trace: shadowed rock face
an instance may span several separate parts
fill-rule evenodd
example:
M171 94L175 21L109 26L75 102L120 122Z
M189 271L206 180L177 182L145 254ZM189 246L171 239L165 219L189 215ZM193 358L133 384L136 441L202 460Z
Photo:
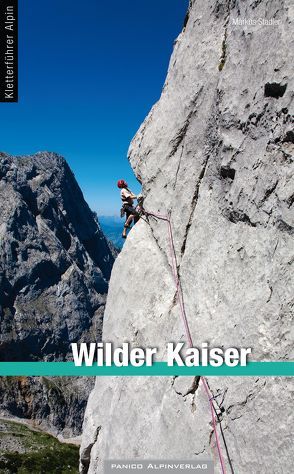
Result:
M42 430L47 431L56 436L60 435L65 439L81 435L83 416L86 407L88 394L93 386L93 379L84 377L2 377L0 383L0 417L25 420ZM2 441L0 437L0 453L3 448Z
M53 153L43 152L31 156L15 157L0 153L0 361L68 360L71 354L70 342L97 341L101 338L103 316L107 290L115 253L103 234L96 218L89 208L71 171L63 158ZM84 378L8 377L0 380L0 414L33 420L54 434L62 434L66 437L79 434L86 402L93 380Z
M253 347L253 360L293 360L293 272L291 268L294 253L293 234L293 130L291 120L293 109L293 9L288 1L242 1L192 0L182 33L176 41L162 95L140 128L131 145L129 154L132 167L143 186L146 210L165 213L170 210L179 270L189 323L195 346L207 341L213 347ZM195 460L213 458L216 464L216 473L220 472L207 400L202 384L196 385L191 378L139 378L100 378L90 397L85 417L81 455L81 472L103 473L103 459L162 458ZM104 339L119 344L128 340L135 346L161 347L163 357L166 343L185 339L175 298L175 288L170 268L167 224L150 219L150 227L141 221L130 233L126 243L115 263L110 283L103 332ZM292 379L273 377L209 377L209 384L218 405L231 459L236 473L243 474L292 472L294 459L290 432L293 425L292 399L294 388ZM238 19L276 18L277 26L241 26L232 21ZM228 472L228 458L222 446Z
M0 360L61 360L69 356L70 342L86 340L93 334L93 341L97 340L101 334L102 318L109 279L114 258L113 252L104 236L96 219L86 203L79 187L71 171L62 157L52 153L38 153L34 156L14 157L2 154L0 158L0 313L1 322L0 349Z

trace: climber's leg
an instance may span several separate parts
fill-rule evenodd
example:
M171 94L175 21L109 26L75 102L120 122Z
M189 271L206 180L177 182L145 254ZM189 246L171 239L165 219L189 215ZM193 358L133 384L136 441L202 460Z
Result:
M127 227L125 223L124 228L122 234L122 238L126 238L127 236L127 231L128 225Z
M130 227L131 224L134 219L134 215L133 214L129 214L125 223L125 227Z
M123 233L122 234L122 238L126 238L127 234L127 227L128 229L131 225L133 219L133 215L131 213L129 208L127 207L125 207L126 221L124 225Z
M124 209L125 209L126 217L126 221L124 227L124 229L122 235L123 238L126 238L127 232L127 228L131 227L131 225L134 221L134 225L138 221L140 217L136 210L131 206L125 206Z
M139 221L140 216L136 209L132 206L125 206L126 216L126 225L130 226L133 221L134 223L134 224Z
M135 218L135 216L131 214L127 219L126 223L125 223L122 235L123 238L126 238L127 233L127 229L130 228L132 223Z

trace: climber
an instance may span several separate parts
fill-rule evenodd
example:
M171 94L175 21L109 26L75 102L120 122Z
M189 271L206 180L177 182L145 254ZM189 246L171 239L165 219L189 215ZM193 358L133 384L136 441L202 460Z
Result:
M122 201L121 216L126 215L126 221L124 225L123 233L122 234L122 238L127 238L127 228L130 228L132 222L136 223L140 217L134 206L134 199L137 199L137 196L132 193L128 188L128 184L122 179L117 182L117 186L121 189L121 197Z

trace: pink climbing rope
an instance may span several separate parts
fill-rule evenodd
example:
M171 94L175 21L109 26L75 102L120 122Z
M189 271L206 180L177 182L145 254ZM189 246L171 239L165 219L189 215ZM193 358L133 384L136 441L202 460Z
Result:
M167 222L168 226L169 241L170 247L170 254L172 270L174 280L176 288L176 293L179 303L181 311L181 315L185 330L187 342L189 347L193 347L193 342L186 313L185 306L181 284L180 279L178 272L176 255L173 236L171 221L169 216L165 216L160 214L145 211L146 214ZM226 470L224 461L221 449L220 441L218 436L217 427L214 409L213 400L213 396L210 390L207 382L205 377L201 376L200 378L203 384L208 400L210 408L213 428L215 436L216 444L219 458L222 471L222 474L226 474Z
M222 472L224 474L226 473L224 461L221 451L221 448L219 439L217 431L216 421L215 417L214 408L212 400L212 395L207 383L205 377L201 376L201 380L205 389L209 403L210 407L211 413L212 422L215 436L218 453L221 466Z

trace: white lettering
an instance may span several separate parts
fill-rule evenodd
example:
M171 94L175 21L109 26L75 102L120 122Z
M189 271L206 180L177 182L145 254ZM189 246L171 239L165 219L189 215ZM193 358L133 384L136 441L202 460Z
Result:
M167 346L167 365L172 367L175 363L180 366L184 366L184 363L181 357L180 352L184 345L184 343L177 343L176 345L173 343L168 343Z
M81 343L78 347L78 343L71 343L72 352L73 354L74 364L77 366L81 366L84 360L86 366L92 366L93 364L94 357L96 348L96 343L91 343L89 344L85 343Z

